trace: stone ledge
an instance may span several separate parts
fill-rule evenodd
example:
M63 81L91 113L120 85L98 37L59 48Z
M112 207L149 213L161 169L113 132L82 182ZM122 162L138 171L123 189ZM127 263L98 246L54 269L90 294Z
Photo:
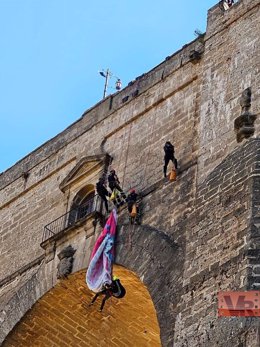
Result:
M28 270L38 265L42 262L45 257L44 253L43 255L42 255L34 260L28 264L24 266L7 277L1 280L0 283L0 288L14 280L18 276L19 276Z

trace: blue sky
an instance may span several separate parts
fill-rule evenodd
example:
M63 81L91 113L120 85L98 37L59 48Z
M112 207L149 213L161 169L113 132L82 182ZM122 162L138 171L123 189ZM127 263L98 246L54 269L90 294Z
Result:
M194 39L194 29L204 32L206 28L207 10L218 2L214 0L195 1L191 0L182 1L170 0L155 1L151 0L112 0L108 1L70 0L0 0L0 120L1 124L0 149L0 172L4 171L45 142L63 130L73 122L81 117L82 113L102 99L104 80L98 73L99 70L108 68L117 76L121 78L124 87L138 76L148 71L186 44ZM110 87L114 85L115 79L111 79ZM115 92L112 88L108 90L109 94Z

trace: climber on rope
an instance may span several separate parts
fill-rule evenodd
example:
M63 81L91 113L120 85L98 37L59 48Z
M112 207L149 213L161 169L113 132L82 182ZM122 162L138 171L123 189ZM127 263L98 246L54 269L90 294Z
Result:
M113 168L111 171L110 169L110 174L108 176L108 184L111 191L113 192L114 188L115 189L120 192L124 194L124 193L121 187L120 186L120 182L117 175L116 174L115 170Z
M139 206L138 206L137 202L138 196L135 190L136 189L132 189L128 195L126 201L127 201L128 209L130 220L132 224L135 222L138 224L140 224Z
M126 293L126 292L125 288L121 284L119 279L115 277L114 276L111 284L107 284L109 283L104 284L104 289L101 291L95 294L89 306L93 305L96 300L100 295L104 295L99 311L102 312L103 309L106 301L112 296L118 299L120 299L124 297Z
M107 197L109 198L111 194L108 191L105 186L105 182L104 178L101 177L96 184L96 191L97 193L101 198L104 202L107 214L109 212L108 205Z
M174 166L174 170L176 171L178 167L178 165L177 160L174 155L174 147L171 143L170 141L167 141L164 146L164 150L165 154L164 159L164 166L163 170L165 179L167 176L167 167L169 163L170 159L171 160Z
M125 204L126 196L120 185L120 182L117 175L116 174L115 170L112 169L108 177L108 181L109 187L112 192L110 199L110 201L112 201L117 208L124 205Z

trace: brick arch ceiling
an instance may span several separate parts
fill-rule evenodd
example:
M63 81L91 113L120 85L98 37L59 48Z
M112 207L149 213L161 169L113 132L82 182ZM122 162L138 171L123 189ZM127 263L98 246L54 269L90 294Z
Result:
M155 347L160 346L160 333L155 310L148 291L141 281L130 271L120 266L114 266L114 274L119 277L127 292L126 296L120 300L113 298L108 300L102 313L98 312L101 299L99 297L92 307L87 306L93 295L85 284L85 271L81 271L69 276L68 279L60 282L40 299L25 315L3 342L3 347L65 347L78 346L82 347L123 346L132 347L150 346Z

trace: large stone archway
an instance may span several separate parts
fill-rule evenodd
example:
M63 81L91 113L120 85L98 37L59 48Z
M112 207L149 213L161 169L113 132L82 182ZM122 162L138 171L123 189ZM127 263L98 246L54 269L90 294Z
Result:
M121 224L117 234L116 262L135 272L148 289L155 307L156 312L160 328L160 335L162 346L173 346L175 322L178 311L178 306L183 290L184 245L178 244L168 235L164 232L149 225L138 225Z
M108 300L102 313L98 312L99 305L101 300L99 298L94 305L90 307L88 305L93 295L86 286L85 281L85 270L82 270L69 276L69 278L60 282L40 299L35 304L25 315L9 334L3 343L3 347L40 347L53 346L57 347L76 346L96 347L103 346L160 346L160 334L155 309L152 301L147 289L134 273L121 266L114 266L114 274L121 278L122 283L126 288L127 294L124 298L120 300L113 298Z

